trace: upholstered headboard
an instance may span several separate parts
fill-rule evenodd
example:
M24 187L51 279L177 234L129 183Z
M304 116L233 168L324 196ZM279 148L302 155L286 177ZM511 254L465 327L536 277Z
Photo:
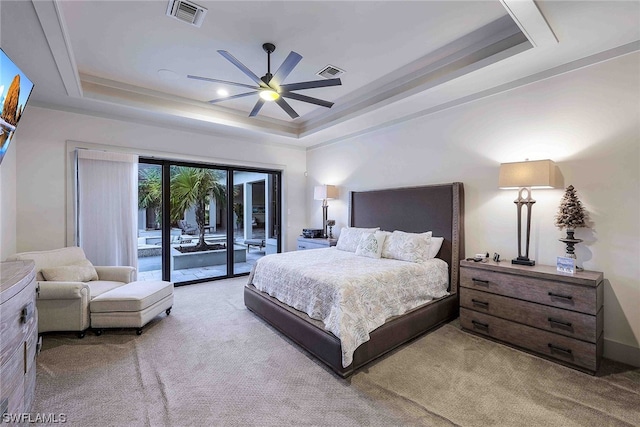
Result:
M349 222L352 227L379 227L388 231L399 230L409 232L419 232L432 231L434 236L444 237L444 242L438 256L449 264L450 282L450 292L457 293L459 284L459 261L464 258L464 191L462 182L455 183L368 191L350 192L350 205Z

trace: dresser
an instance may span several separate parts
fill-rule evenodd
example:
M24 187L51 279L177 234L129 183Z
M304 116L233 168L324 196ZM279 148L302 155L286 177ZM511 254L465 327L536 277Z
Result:
M597 371L603 354L603 272L581 271L572 275L558 273L555 266L538 265L530 267L506 263L462 261L460 267L460 322L463 329L525 350L562 364L593 374Z
M300 236L297 240L297 250L315 249L320 248L325 248L335 246L337 242L337 239L321 238L307 238Z
M38 339L37 324L35 266L33 261L0 262L0 417L5 413L17 414L29 412L33 401L36 381L36 366L35 359Z

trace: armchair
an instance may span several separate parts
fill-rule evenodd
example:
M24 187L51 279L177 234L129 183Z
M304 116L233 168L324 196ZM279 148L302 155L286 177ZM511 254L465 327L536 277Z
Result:
M38 286L38 293L36 301L38 312L38 333L53 331L76 331L80 338L84 337L86 329L90 327L90 315L89 306L91 299L105 292L136 280L136 269L132 267L120 266L92 266L86 257L81 247L67 247L54 250L19 253L9 257L8 260L31 260L35 261L36 279Z
M199 230L200 229L196 226L189 224L188 224L186 220L179 220L178 223L179 228L182 229L182 230L185 234L192 235L198 234Z

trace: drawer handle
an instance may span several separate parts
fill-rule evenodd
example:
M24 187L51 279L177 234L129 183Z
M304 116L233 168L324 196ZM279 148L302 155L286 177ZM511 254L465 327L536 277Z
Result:
M552 297L569 300L572 300L572 296L571 295L567 295L557 294L552 292L548 292L548 295Z
M572 350L567 348L560 347L550 343L548 345L552 352L555 351L567 354L568 355L572 355Z
M21 317L20 319L21 323L27 323L32 317L34 313L33 306L33 302L30 302L24 306L21 312Z
M568 327L571 327L573 323L560 320L554 319L550 317L549 316L548 321L551 323L553 323Z
M472 320L472 324L476 327L487 330L489 329L489 324L484 323L474 320Z
M490 285L488 280L484 280L475 278L472 278L472 281L475 283L480 284L486 286Z
M474 305L478 305L484 307L484 308L488 308L489 304L489 302L480 301L475 299L473 299L471 300Z

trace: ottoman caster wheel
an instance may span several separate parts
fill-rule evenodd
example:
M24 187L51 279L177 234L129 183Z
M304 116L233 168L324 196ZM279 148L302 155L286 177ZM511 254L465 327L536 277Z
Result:
M79 339L81 339L85 337L85 331L80 331L82 332L78 332L77 335Z
M95 335L97 336L101 336L103 334L103 330L102 329L99 329L95 330Z
M138 328L137 330L136 328L136 334L138 335L142 335L143 331L142 328Z
M165 310L167 316L170 315L172 307L169 308Z

